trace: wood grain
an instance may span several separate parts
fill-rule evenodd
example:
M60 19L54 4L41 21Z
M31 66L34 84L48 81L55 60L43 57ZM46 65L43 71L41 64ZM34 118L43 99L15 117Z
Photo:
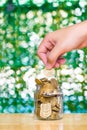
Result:
M64 115L63 119L59 120L55 120L51 121L40 120L36 119L34 115L32 114L0 114L0 130L87 130L87 114L64 114Z

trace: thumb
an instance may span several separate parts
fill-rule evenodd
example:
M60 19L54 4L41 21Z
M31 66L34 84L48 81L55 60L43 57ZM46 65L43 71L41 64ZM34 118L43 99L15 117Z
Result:
M61 47L56 46L48 53L47 58L47 67L46 65L47 69L49 69L53 68L53 67L55 64L58 58L59 57L63 54L60 52L62 52L60 48Z

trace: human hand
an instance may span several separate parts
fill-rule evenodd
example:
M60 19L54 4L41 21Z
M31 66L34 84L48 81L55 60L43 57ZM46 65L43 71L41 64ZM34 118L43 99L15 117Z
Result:
M85 22L84 22L71 26L70 26L66 28L61 29L47 34L41 43L38 49L38 55L45 65L47 69L56 68L60 66L60 65L65 63L65 59L61 56L67 52L68 52L72 50L82 48L86 46L87 46L87 21Z

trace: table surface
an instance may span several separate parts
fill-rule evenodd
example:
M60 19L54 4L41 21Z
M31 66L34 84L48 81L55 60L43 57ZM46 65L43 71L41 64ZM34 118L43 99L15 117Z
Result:
M87 114L64 114L64 115L63 119L50 121L40 120L36 119L34 115L32 114L0 114L0 130L87 130Z

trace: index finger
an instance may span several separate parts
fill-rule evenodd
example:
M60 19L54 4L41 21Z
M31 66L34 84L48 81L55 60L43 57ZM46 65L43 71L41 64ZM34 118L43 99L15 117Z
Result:
M43 40L39 46L38 49L37 53L39 57L43 62L46 66L47 63L47 56L50 51L51 51L54 46L50 41Z

